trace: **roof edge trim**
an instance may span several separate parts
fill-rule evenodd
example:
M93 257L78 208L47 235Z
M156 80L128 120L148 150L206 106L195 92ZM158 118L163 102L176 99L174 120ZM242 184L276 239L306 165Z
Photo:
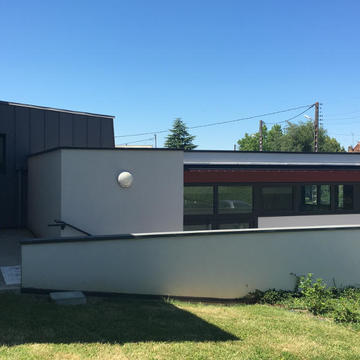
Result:
M77 111L69 110L65 109L42 106L27 104L13 102L1 101L0 100L0 104L6 104L6 105L22 107L36 109L51 111L66 113L80 115L95 117L99 117L106 118L114 119L115 117L116 116L101 114L93 113Z

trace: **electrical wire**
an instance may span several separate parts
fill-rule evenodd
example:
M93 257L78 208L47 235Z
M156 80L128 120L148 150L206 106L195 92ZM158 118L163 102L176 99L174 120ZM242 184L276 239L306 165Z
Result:
M359 119L360 117L360 116L349 117L343 118L330 118L326 116L326 121L331 121L329 122L333 121L346 120L355 119Z
M354 111L350 112L344 113L333 114L333 116L340 116L353 114L360 113L360 111Z
M210 123L206 124L188 127L188 129L194 129L226 124L231 123L259 118L278 114L296 110L301 109L306 107L306 110L297 115L285 120L277 123L286 122L298 117L306 112L316 104L312 104L310 105L305 105L287 109L258 115L241 118L226 121ZM119 135L115 136L116 138L129 137L148 135L152 135L157 134L166 133L170 131L168 128L167 130L163 130L141 133L123 135Z
M144 139L136 141L129 142L121 144L119 144L119 146L131 144L142 142L149 141L151 140L152 141L155 139L153 138L146 138L148 139Z
M307 109L300 113L288 119L282 121L276 122L266 122L266 124L270 124L270 125L283 123L288 122L304 114L305 113L315 105L312 105L307 108Z

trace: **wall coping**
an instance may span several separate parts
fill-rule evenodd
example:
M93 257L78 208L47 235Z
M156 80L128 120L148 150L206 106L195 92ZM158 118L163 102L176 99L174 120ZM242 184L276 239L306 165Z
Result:
M89 242L98 241L125 240L143 240L157 238L169 238L201 236L229 235L234 234L241 235L239 234L265 233L302 232L320 231L329 230L360 230L360 225L327 225L323 226L292 227L270 228L259 228L231 230L210 230L169 232L147 233L104 235L82 236L67 237L47 238L25 239L20 241L20 245L28 245L60 243Z

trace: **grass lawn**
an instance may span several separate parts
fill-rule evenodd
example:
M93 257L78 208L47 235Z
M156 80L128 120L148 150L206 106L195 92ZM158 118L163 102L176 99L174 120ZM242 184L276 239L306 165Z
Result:
M330 320L315 317L307 313L290 311L282 308L266 305L215 305L179 302L175 301L145 300L118 298L88 298L88 304L84 306L58 306L49 302L47 296L0 294L0 359L66 359L203 359L360 359L360 331L352 327L337 324Z

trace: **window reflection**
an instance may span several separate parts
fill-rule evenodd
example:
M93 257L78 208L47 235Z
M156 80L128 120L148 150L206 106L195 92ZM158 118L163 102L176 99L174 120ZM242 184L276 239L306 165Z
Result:
M248 213L252 212L252 186L218 186L218 214L241 213Z
M303 206L304 210L313 210L330 209L331 199L330 186L329 184L313 185L307 185L303 186Z
M337 185L337 209L349 210L353 209L353 186L351 185Z
M292 186L267 186L262 188L262 198L263 208L265 211L278 210L276 211L283 210L293 210L293 190Z
M213 213L213 186L184 186L184 215L204 215Z

